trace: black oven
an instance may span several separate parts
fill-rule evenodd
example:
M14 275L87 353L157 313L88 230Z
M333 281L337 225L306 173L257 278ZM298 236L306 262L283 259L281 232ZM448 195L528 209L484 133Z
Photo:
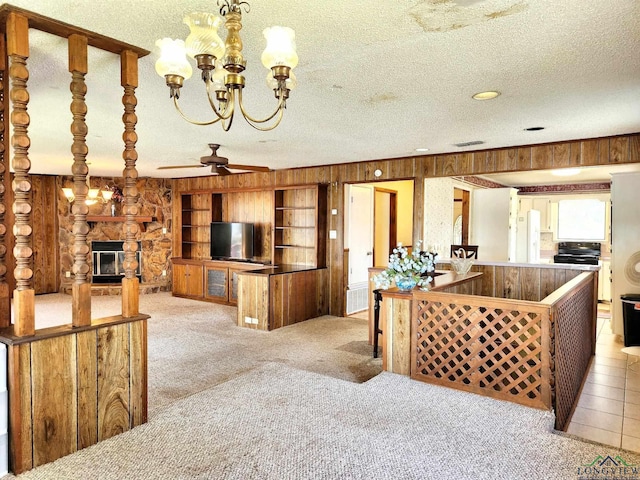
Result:
M554 263L576 264L593 265L598 265L599 259L601 252L601 244L596 242L560 242L558 246L558 254L554 255Z

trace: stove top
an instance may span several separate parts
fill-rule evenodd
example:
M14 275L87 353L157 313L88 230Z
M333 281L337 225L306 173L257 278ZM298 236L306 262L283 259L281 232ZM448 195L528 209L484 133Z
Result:
M558 246L558 254L554 256L554 263L580 264L593 265L597 265L598 264L601 251L601 244L593 242L560 242Z

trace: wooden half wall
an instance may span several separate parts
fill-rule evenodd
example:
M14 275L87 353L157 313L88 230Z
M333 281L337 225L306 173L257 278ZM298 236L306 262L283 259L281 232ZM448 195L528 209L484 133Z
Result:
M351 183L415 179L414 196L413 243L422 240L424 219L424 179L431 177L460 176L557 168L640 163L640 133L618 136L469 152L388 159L313 167L278 170L266 173L251 173L226 176L192 177L174 180L173 187L175 195L185 191L228 190L258 188L267 188L325 183L329 184L327 211L336 210L337 214L327 216L327 230L336 230L336 239L327 240L327 255L330 279L330 314L343 315L345 310L344 255L344 184ZM373 175L378 169L383 173L379 178Z
M69 325L38 330L36 336L27 338L7 335L0 338L8 344L8 377L10 413L9 424L9 465L12 472L18 474L62 457L145 423L147 419L147 315L140 315L135 318L110 317L94 321L91 327L73 328Z

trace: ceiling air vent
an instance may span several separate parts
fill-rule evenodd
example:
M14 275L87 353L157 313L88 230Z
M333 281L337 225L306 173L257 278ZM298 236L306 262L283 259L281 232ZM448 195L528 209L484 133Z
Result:
M466 147L471 146L484 144L486 142L482 141L468 141L470 142L465 142L454 144L454 146L461 147Z

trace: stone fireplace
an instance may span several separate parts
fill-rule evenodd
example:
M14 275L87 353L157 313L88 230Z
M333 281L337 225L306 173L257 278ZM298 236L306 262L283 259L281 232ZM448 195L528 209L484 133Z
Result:
M91 241L92 261L92 284L121 283L125 273L123 265L125 254L123 247L123 241ZM138 240L138 249L136 253L136 257L138 264L136 271L136 276L142 283L142 259L141 242Z
M140 281L140 294L171 290L171 180L164 179L139 178L137 182L138 198L136 204L139 216L151 218L139 224L137 261L140 267L136 273ZM122 212L122 205L116 201L116 216L112 216L111 208L112 202L105 203L99 202L89 207L88 217L92 218L89 224L87 239L91 249L87 260L91 267L92 285L92 295L121 295L122 263L122 246L124 218ZM58 177L58 212L61 292L70 293L74 282L73 266L74 262L73 245L73 217L69 203L61 192L61 187L71 186L73 181L72 176ZM91 178L91 188L103 188L110 185L116 185L123 189L123 179L114 177L95 177Z

